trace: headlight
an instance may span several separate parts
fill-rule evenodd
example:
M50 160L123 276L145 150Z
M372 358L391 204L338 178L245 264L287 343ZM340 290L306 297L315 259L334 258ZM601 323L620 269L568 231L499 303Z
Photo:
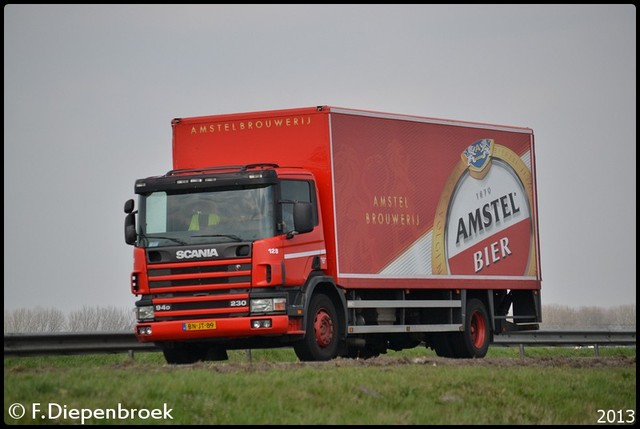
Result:
M256 313L260 313L269 312L273 311L273 299L252 299L250 302L250 311Z
M282 297L283 298L272 298L252 299L250 302L250 311L253 313L261 313L285 311L286 309L286 298Z
M139 307L136 307L137 315L137 319L141 321L144 320L150 320L154 318L155 317L154 312L154 307L152 306L143 306Z

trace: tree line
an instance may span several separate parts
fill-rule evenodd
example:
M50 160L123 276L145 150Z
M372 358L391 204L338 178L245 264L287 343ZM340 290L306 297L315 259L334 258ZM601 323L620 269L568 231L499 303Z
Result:
M43 308L39 307L26 309L4 310L4 333L86 332L101 331L133 331L135 323L135 316L132 309L124 309L113 307L86 307L67 313L55 308ZM583 307L575 308L559 305L546 305L542 307L542 322L539 326L541 330L566 329L596 329L619 330L635 330L636 322L636 304L605 308L601 307Z
M589 306L576 308L560 305L542 305L542 318L541 329L547 330L558 329L599 329L622 330L635 330L636 324L636 304L632 305L626 305L604 308L605 307Z
M59 332L128 331L132 331L135 324L135 316L132 309L123 309L112 306L104 307L91 307L85 306L80 309L67 313L55 308L44 308L40 307L9 310L4 309L4 333L36 333Z

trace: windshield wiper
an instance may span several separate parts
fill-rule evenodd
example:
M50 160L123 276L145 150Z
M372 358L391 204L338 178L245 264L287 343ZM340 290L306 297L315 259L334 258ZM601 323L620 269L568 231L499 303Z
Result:
M203 234L199 235L194 235L191 237L224 237L229 238L235 241L241 242L243 239L236 235L230 234Z
M149 237L141 234L142 238L148 242L149 241L155 239L164 239L169 240L182 245L187 245L188 243L184 241L172 237L158 236Z

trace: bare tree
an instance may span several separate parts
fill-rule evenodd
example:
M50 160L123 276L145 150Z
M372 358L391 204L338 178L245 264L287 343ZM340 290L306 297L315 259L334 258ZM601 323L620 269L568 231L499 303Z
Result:
M607 327L606 315L607 309L599 307L589 306L587 307L581 307L578 311L578 320L580 320L583 327L590 328L603 328Z
M98 319L98 313L97 308L93 307L83 306L81 309L71 312L68 317L67 330L73 332L86 332L97 331L100 323Z
M576 312L568 306L552 305L547 305L543 306L542 315L542 319L543 321L541 325L543 329L558 329L576 326Z
M120 331L133 330L133 326L135 322L134 314L132 310L127 310L111 306L109 307L99 308L100 324L99 330L106 331Z
M30 333L53 332L59 332L64 330L66 322L64 314L61 310L53 308L45 308L37 307L33 309L20 308L12 311L4 310L4 333Z
M612 308L594 307L586 307L572 308L567 306L553 305L545 305L542 312L543 322L540 329L635 329L636 323L636 312L635 305L611 307Z
M636 322L636 305L625 305L614 308L609 323L613 328L622 329L630 329L632 326L635 330Z
M84 306L79 310L70 313L68 320L68 330L74 332L111 331L119 331L132 330L134 322L133 312L120 309L113 307L90 307Z
M27 327L22 324L29 320L26 309L6 310L5 308L4 313L4 333L15 333L28 332Z

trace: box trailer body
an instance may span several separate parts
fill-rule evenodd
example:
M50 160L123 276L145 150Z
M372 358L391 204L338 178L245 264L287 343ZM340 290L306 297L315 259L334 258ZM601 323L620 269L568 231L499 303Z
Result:
M540 301L541 275L538 234L533 130L527 128L456 121L323 106L305 108L173 119L173 170L164 175L137 180L135 190L140 199L137 225L132 200L127 210L128 243L135 245L131 292L142 297L136 304L140 316L135 333L141 341L153 341L162 346L169 363L224 358L229 348L292 346L302 360L324 360L339 356L366 357L423 344L448 357L483 357L493 336L512 329L537 329L541 320ZM174 212L184 211L192 199L215 200L217 213L209 234L195 233L184 219L195 219L194 210L183 213L181 227L171 221ZM244 198L251 200L253 209L236 203ZM235 226L224 226L220 218L233 219Z

